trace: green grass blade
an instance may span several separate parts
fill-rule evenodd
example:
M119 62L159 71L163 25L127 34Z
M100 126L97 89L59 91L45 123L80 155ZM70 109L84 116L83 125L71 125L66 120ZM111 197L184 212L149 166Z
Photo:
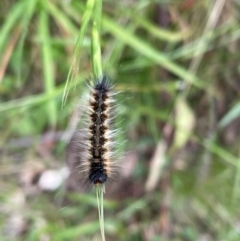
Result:
M103 75L102 73L101 54L101 48L100 37L101 21L102 3L102 2L103 1L99 0L97 2L96 0L96 5L95 7L93 17L94 15L92 30L92 59L93 71L95 78L98 78L102 76Z
M46 92L39 94L34 95L21 98L1 103L0 104L0 112L9 111L13 109L17 109L22 107L26 108L30 108L34 106L51 100L60 97L63 93L65 88L65 84L55 88L53 92L51 94L47 94ZM80 83L87 78L87 73L82 72L80 79L78 79L76 83L71 83L69 86L70 91L75 85Z
M1 34L0 35L0 52L4 51L3 50L3 48L9 36L11 30L17 22L18 19L22 14L26 6L26 3L22 1L17 2L19 3L14 4L9 13L8 16L0 30Z
M55 19L56 23L60 25L65 31L74 35L78 33L78 31L75 25L70 20L63 11L56 6L57 5L50 2L52 1L48 1L46 5L45 6L45 10L48 11L51 16Z
M228 111L220 121L218 125L221 128L223 128L230 124L230 123L240 116L240 102L238 103Z
M74 227L69 227L65 229L57 230L52 230L53 234L54 232L53 241L59 241L76 240L80 240L77 238L86 235L91 235L98 231L98 223L96 222L91 222L89 223L81 224L81 225Z
M239 159L237 157L230 153L224 148L208 140L204 140L202 144L203 146L214 154L218 156L227 162L235 167L239 167L238 166Z
M192 58L204 53L218 46L214 43L213 47L211 44L207 44L212 42L222 35L227 34L230 29L232 26L228 24L224 25L212 30L212 29L208 31L199 38L174 50L173 52L168 54L169 58L173 60L175 59L182 58Z
M45 93L46 91L47 95L51 95L54 91L55 86L54 79L54 63L52 54L52 50L51 46L47 40L48 39L50 38L48 26L49 26L49 19L48 15L46 11L42 10L40 14L39 30L39 34L44 41L41 46L42 58L43 74L45 89ZM57 109L56 102L52 99L47 106L47 109L49 121L52 127L56 126L57 118Z
M62 99L62 107L65 105L68 94L69 88L69 84L71 81L73 77L78 71L78 67L80 50L82 45L85 33L86 32L89 21L90 21L94 6L95 2L95 0L88 0L87 2L85 11L82 19L81 28L79 32L79 33L77 41L76 48L73 59L68 75Z
M138 52L142 54L150 59L154 62L162 66L178 76L184 80L185 80L197 87L203 89L205 89L205 85L194 75L187 71L187 70L171 61L167 56L155 49L147 43L141 40L131 33L126 29L125 29L111 20L105 16L102 20L103 22L104 27L109 31L117 38L121 41L125 42L126 44L130 46Z
M22 32L21 36L19 40L18 49L19 49L18 56L17 56L19 64L17 66L17 85L20 86L22 64L21 64L23 60L23 49L24 41L28 32L28 27L34 13L35 12L36 4L38 0L33 0L29 1L27 0L26 8L23 9L24 13L24 14L21 15L23 16L21 26L22 24Z
M171 32L154 25L150 22L144 18L134 17L133 17L137 24L144 28L153 36L154 36L159 39L164 40L168 42L178 42L185 39L189 37L190 33L188 32L176 32L178 33Z
M103 201L104 200L103 197L104 189L105 189L104 185L99 185L101 184L97 185L96 186L96 192L98 208L99 216L100 229L101 231L102 241L105 241L105 237L104 224L104 218Z

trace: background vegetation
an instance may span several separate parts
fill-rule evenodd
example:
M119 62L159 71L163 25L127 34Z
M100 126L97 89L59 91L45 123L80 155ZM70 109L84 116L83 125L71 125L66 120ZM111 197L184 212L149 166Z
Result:
M239 0L183 0L179 1L161 0L125 0L119 1L110 0L104 1L102 20L102 58L104 70L117 84L116 88L121 91L119 98L120 111L117 118L124 133L119 136L119 143L127 142L119 147L124 154L119 161L122 168L118 177L106 190L105 211L107 240L188 241L214 241L219 240L238 241L240 237L240 157L239 146L240 122L239 41L240 35ZM75 175L71 174L60 189L50 191L40 181L47 170L54 170L57 178L61 177L65 166L72 168L76 160L76 147L71 140L68 145L69 133L74 130L76 117L81 115L81 108L77 108L85 89L85 80L93 75L90 59L91 49L90 43L91 31L87 30L79 57L79 69L69 87L69 95L62 109L62 97L69 69L73 60L75 46L85 8L85 1L75 0L2 0L0 4L0 100L0 177L0 234L1 240L42 240L100 240L100 234L95 194L82 190Z

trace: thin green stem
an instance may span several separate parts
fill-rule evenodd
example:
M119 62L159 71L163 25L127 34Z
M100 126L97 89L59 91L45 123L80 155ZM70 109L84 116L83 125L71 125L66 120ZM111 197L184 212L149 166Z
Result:
M62 107L65 105L67 98L69 90L69 84L78 71L79 65L78 67L79 61L79 56L81 48L88 25L91 18L95 3L95 0L88 0L86 6L86 7L82 20L81 25L81 29L80 29L77 41L76 48L73 59L68 75L64 91L62 99Z
M54 79L54 65L53 61L52 50L50 45L48 41L45 41L45 42L41 44L42 56L43 75L44 79L45 91L47 95L51 95L54 91L55 87ZM42 10L40 15L39 28L39 34L42 38L43 39L49 39L49 31L48 27L49 23L49 17L46 11ZM53 128L56 124L57 120L57 109L56 105L55 100L51 100L48 104L47 110L50 124Z
M102 0L97 0L99 1L96 1L94 12L94 16L92 30L92 59L93 71L95 78L99 78L102 76L102 72L101 53L100 32L101 26L101 20L102 4Z
M104 218L103 201L103 197L104 189L105 189L104 185L96 185L96 190L97 200L98 208L99 218L100 228L101 232L102 240L105 241L105 237L104 224Z

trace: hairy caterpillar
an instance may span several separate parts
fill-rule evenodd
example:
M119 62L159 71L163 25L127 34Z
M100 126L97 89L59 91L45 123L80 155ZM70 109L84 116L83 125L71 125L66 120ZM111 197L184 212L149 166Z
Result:
M93 184L104 184L108 179L112 177L115 167L113 159L114 157L114 148L115 144L114 137L117 132L112 130L112 126L114 119L114 107L113 105L115 101L113 98L116 93L113 90L113 86L108 80L106 76L103 77L94 81L93 84L88 84L90 90L86 98L85 103L85 107L86 109L84 114L85 118L85 129L81 129L82 137L81 146L83 150L82 154L80 154L81 158L81 163L80 167L89 181Z

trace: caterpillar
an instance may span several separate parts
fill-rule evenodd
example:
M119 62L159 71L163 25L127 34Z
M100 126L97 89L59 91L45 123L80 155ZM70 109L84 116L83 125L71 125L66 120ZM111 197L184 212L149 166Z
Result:
M114 137L117 132L112 130L115 116L114 115L114 95L116 94L113 90L113 86L105 75L101 78L96 80L91 84L88 84L89 92L86 98L85 103L85 124L86 128L83 130L81 130L83 136L81 146L83 147L83 151L81 157L82 164L80 165L85 173L85 176L91 184L103 184L112 177L115 169L115 165L113 159L115 154L114 149L115 144Z

